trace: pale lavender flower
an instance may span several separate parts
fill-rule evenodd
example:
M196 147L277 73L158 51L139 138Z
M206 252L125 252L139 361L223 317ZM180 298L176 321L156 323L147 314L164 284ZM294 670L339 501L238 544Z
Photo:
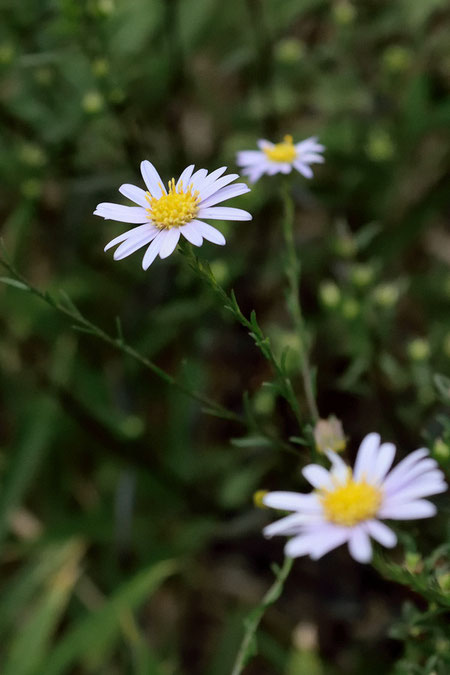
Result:
M294 169L307 178L313 178L312 164L325 162L321 154L326 148L318 142L315 136L294 144L292 136L286 135L282 143L274 144L266 140L259 140L257 144L260 150L249 150L237 152L236 164L242 168L242 174L248 176L251 182L255 183L263 174L272 175L279 173L288 174Z
M443 492L448 488L435 460L428 457L429 451L424 448L414 451L390 470L394 459L396 448L392 443L380 443L380 436L375 432L365 437L359 448L353 471L335 452L326 452L332 464L330 471L314 463L303 468L303 475L315 489L311 494L304 494L293 492L269 492L261 499L266 506L293 513L267 526L264 530L265 536L283 535L292 537L285 546L285 554L290 557L308 555L313 559L318 559L336 547L346 543L353 558L361 563L370 562L372 555L371 538L388 548L395 546L397 539L395 533L381 521L385 519L406 520L430 517L436 515L436 506L423 498Z
M114 255L114 260L121 260L143 247L149 245L143 257L142 266L144 270L148 269L158 254L162 258L166 258L175 250L181 234L194 246L201 246L204 240L223 246L226 242L221 232L203 220L225 220L242 221L251 220L252 216L248 212L237 208L216 206L222 202L250 191L245 183L230 184L239 177L238 174L223 175L227 167L222 167L210 173L205 169L200 169L194 172L194 165L188 166L182 173L177 182L172 177L167 191L156 169L148 160L141 162L141 171L147 190L126 183L119 188L120 192L138 206L128 206L112 203L102 203L97 206L94 214L110 220L135 224L138 225L115 238L106 245L105 251L118 245Z

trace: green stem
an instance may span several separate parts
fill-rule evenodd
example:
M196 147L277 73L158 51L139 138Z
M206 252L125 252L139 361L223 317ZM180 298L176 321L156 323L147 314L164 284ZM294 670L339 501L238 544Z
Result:
M229 295L220 285L214 276L208 263L198 258L194 253L191 244L181 246L181 251L187 258L191 267L201 279L208 284L225 308L230 311L235 319L248 330L250 335L258 348L271 365L276 377L276 383L279 393L287 402L291 408L299 425L302 424L300 408L290 379L287 375L282 364L278 362L272 350L269 338L265 335L257 322L255 312L251 313L250 319L246 318L239 306L233 290Z
M247 663L254 653L253 648L256 632L267 608L276 602L280 596L283 590L284 584L292 568L293 560L292 558L285 557L282 567L276 571L276 577L272 585L264 596L261 603L255 608L247 619L245 633L242 641L232 670L230 675L240 675L243 671Z
M23 290L27 290L63 315L73 320L77 329L92 335L131 357L153 373L163 381L205 406L204 411L212 415L237 422L245 425L246 421L244 417L226 408L209 397L190 388L182 382L162 369L126 342L123 338L119 325L117 337L110 335L86 318L73 303L68 296L64 294L65 303L59 302L46 292L43 292L29 283L8 261L0 258L0 263L6 268L16 281L16 286Z
M315 423L319 418L319 413L315 398L313 380L308 354L307 339L300 302L300 290L301 264L297 255L294 237L294 203L290 191L290 184L286 181L283 187L283 201L284 207L283 230L286 248L286 274L288 282L288 307L290 311L299 342L300 367L305 395L310 415Z
M209 397L188 387L182 382L162 369L126 342L123 336L120 320L117 318L117 336L111 336L84 316L67 295L62 293L64 303L59 302L48 293L40 290L32 285L5 259L0 258L0 264L8 270L14 279L0 278L4 282L31 293L60 313L74 321L74 327L78 330L94 336L129 356L149 370L167 384L175 388L204 406L203 412L218 417L236 422L251 429L255 430L274 446L288 452L298 454L296 450L288 443L282 439L269 433L262 428L255 419L248 414L242 415L229 410Z

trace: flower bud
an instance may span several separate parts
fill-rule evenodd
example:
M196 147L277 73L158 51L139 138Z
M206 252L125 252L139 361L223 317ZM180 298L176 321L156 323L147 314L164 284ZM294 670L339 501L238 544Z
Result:
M408 345L408 353L410 358L414 361L424 361L430 357L431 351L430 345L427 339L421 338L414 338Z
M441 438L437 438L433 446L432 453L433 457L440 463L447 463L450 459L450 446Z
M376 304L382 307L389 308L394 306L398 301L400 294L399 288L394 284L386 283L376 286L373 292L373 298Z
M263 499L265 496L270 491L266 490L259 490L255 492L253 496L253 500L255 507L265 509L267 508L263 502Z
M369 136L366 147L366 151L368 156L371 160L383 162L392 159L395 153L395 147L391 137L384 129L373 129Z
M342 452L346 446L346 440L341 421L333 415L332 415L325 419L320 419L316 424L313 432L316 448L318 452L323 453L327 450L331 450L337 452Z
M304 46L302 42L295 38L285 38L278 42L275 47L275 57L279 62L287 65L296 64L301 60L304 54Z
M320 284L319 291L320 298L322 302L326 307L333 308L337 307L341 299L340 289L334 281L324 281Z
M82 106L85 111L90 114L94 114L100 112L102 109L104 104L104 100L102 96L98 91L92 90L85 94L82 100Z

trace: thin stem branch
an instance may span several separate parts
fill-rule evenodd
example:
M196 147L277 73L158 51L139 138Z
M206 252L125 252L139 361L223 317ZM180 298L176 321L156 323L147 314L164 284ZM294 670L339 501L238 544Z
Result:
M292 568L293 560L292 558L285 557L282 567L277 569L275 579L272 585L264 596L260 604L255 608L247 619L245 633L242 641L232 670L230 675L240 675L243 671L247 663L254 653L253 649L256 631L267 609L278 600L283 590L284 584Z
M0 264L7 269L13 278L9 279L4 278L0 279L4 282L31 293L60 313L74 321L74 328L80 331L94 336L129 356L149 370L163 381L201 404L203 412L224 419L236 422L250 429L255 430L272 445L288 452L298 455L297 450L287 442L265 430L247 409L244 416L228 409L203 393L193 390L177 378L169 374L126 342L123 336L121 323L119 318L116 319L117 336L112 336L96 325L81 313L66 293L60 292L64 302L60 302L50 295L34 286L22 275L15 268L6 258L0 258Z
M73 320L77 329L96 337L131 357L149 370L167 384L175 388L204 406L204 412L219 417L237 422L245 425L246 421L244 417L226 408L209 397L190 388L178 379L165 371L126 342L121 334L120 323L117 337L110 335L83 315L66 294L62 294L64 303L57 300L48 293L42 291L30 283L5 259L0 259L0 263L8 270L16 282L16 286L28 291L65 316Z
M301 425L301 411L290 379L286 374L283 363L278 362L273 352L269 339L263 332L257 321L255 312L251 312L250 320L242 313L233 290L229 295L216 280L208 263L196 257L190 244L182 246L181 251L187 258L191 267L198 276L210 286L224 307L231 312L234 318L247 329L255 344L272 367L276 377L275 385L279 393L287 402L291 408L300 427Z
M290 311L299 342L300 367L305 395L310 415L315 423L319 418L319 413L314 393L313 379L309 362L307 340L300 301L300 290L301 264L297 255L294 237L294 205L287 180L283 187L283 198L284 210L283 229L286 247L286 274L288 282L288 307Z

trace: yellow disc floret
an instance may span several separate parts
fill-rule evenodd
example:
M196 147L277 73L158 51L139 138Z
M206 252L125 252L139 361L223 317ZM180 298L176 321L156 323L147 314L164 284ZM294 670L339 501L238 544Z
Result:
M282 143L275 144L272 148L264 148L264 152L271 161L283 163L292 163L296 157L297 153L295 146L293 144L293 137L290 135L286 135Z
M148 217L158 229L169 229L187 224L197 216L200 200L198 191L194 191L191 183L184 192L182 182L177 187L173 177L168 185L168 194L163 194L160 198L152 197L147 191L146 198L149 203L149 208L147 209Z
M322 504L327 520L339 525L351 527L362 521L373 518L376 514L381 503L382 495L380 489L364 481L354 482L351 470L345 484L338 484L332 489L319 491L319 498Z

